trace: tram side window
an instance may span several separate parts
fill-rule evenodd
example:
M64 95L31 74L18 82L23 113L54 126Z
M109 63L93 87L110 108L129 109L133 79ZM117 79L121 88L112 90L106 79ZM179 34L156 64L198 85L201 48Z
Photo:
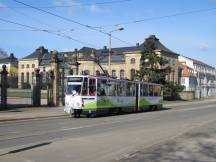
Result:
M132 96L132 92L133 94L132 89L132 83L127 83L126 86L126 96Z
M116 84L117 96L125 96L124 87L124 82L116 82Z
M156 96L160 96L161 94L161 87L157 85L154 87L154 95Z
M132 85L132 96L136 96L136 84L134 82Z
M89 82L89 95L91 96L95 96L96 94L96 83L95 79L91 79L90 77Z
M86 78L84 78L82 90L82 95L85 95L83 96L87 95L88 85L88 79Z
M120 88L119 86L120 90L120 96L125 96L125 82L120 82Z
M153 85L149 85L149 96L153 96L154 94L153 89Z
M140 96L143 96L143 84L140 84Z
M112 96L116 96L117 90L117 86L115 82L111 81L110 80L109 87L109 95Z
M149 88L147 84L144 84L143 87L143 96L148 96L149 94Z
M107 80L102 80L98 79L97 86L97 95L99 96L103 96L108 95L108 89Z

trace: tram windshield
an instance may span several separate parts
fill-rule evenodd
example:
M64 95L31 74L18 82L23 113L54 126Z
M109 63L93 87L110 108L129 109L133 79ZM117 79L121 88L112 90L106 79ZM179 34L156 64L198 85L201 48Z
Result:
M80 94L81 90L81 85L68 85L67 87L66 94L72 94L72 90L73 92L75 89L76 93Z

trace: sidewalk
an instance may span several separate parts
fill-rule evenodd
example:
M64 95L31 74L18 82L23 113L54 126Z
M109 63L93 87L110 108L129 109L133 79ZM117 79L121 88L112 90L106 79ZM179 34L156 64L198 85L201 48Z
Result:
M2 111L0 111L0 122L7 121L25 120L30 119L44 118L57 117L68 115L64 113L64 108L63 106L61 107L38 107L20 108L16 108L8 110ZM211 99L200 100L190 101L175 101L167 102L163 104L163 107L168 107L181 106L200 103L214 102L215 101L216 103L216 99L215 98L211 98Z
M56 117L65 116L66 114L64 112L64 107L32 107L30 108L22 108L12 109L4 111L0 111L0 122L7 121L25 120L30 119L45 118Z

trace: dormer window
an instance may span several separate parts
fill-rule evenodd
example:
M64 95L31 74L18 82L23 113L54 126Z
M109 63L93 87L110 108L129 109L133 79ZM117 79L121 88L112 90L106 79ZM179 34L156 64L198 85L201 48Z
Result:
M135 58L131 58L130 62L131 64L135 64L136 62Z

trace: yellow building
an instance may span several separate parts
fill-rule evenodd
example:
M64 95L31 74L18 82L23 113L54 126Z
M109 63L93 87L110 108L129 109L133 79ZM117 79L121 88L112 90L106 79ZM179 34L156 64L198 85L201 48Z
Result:
M150 41L154 43L156 48L155 52L169 61L168 65L172 67L172 71L168 77L167 75L167 80L178 82L178 68L177 63L178 59L178 55L167 48L153 35L149 36L151 37L146 38L142 44L130 47L112 48L111 53L111 76L124 79L133 79L136 71L140 69L140 64L141 52L144 48L146 43ZM81 74L100 75L109 71L108 60L109 52L106 46L102 49L96 49L88 47L84 47L77 51L67 52L58 52L58 58L60 63L60 67L59 71L60 73L64 72L64 76L71 74ZM19 61L19 72L18 70L19 78L19 88L24 83L32 84L35 68L40 68L40 71L43 76L43 80L46 79L47 73L51 68L50 66L51 56L50 52L43 47L40 47L31 54L25 57ZM78 62L80 64L77 69L76 63Z
M34 52L27 56L19 60L18 65L18 87L21 88L27 87L28 88L32 85L33 81L33 79L35 72L35 68L39 68L40 63L43 58L43 57L47 52L48 54L48 50L43 47L39 47L39 48L34 51Z
M146 39L145 40L141 45L137 44L136 46L128 47L112 48L111 53L111 73L110 75L114 77L128 79L133 79L134 75L135 75L136 71L140 69L140 64L141 52L144 48L146 43L150 42L151 40L154 44L156 48L155 53L169 61L168 62L168 64L172 69L172 71L168 77L167 75L167 80L173 81L177 83L178 81L178 67L177 63L179 55L173 52L167 48L153 35L152 35ZM95 61L95 59L100 60L98 61L102 67L106 72L109 71L108 60L109 52L107 48L105 47L102 49L96 49L85 47L83 47L83 48L79 50L77 54L78 62L80 63L79 70L78 74L86 74L95 75L103 73L102 69L100 67ZM72 57L71 58L71 60L75 59L76 56L75 52L68 52L64 54L68 58ZM75 75L76 67L74 66L70 66L73 70L73 71Z

